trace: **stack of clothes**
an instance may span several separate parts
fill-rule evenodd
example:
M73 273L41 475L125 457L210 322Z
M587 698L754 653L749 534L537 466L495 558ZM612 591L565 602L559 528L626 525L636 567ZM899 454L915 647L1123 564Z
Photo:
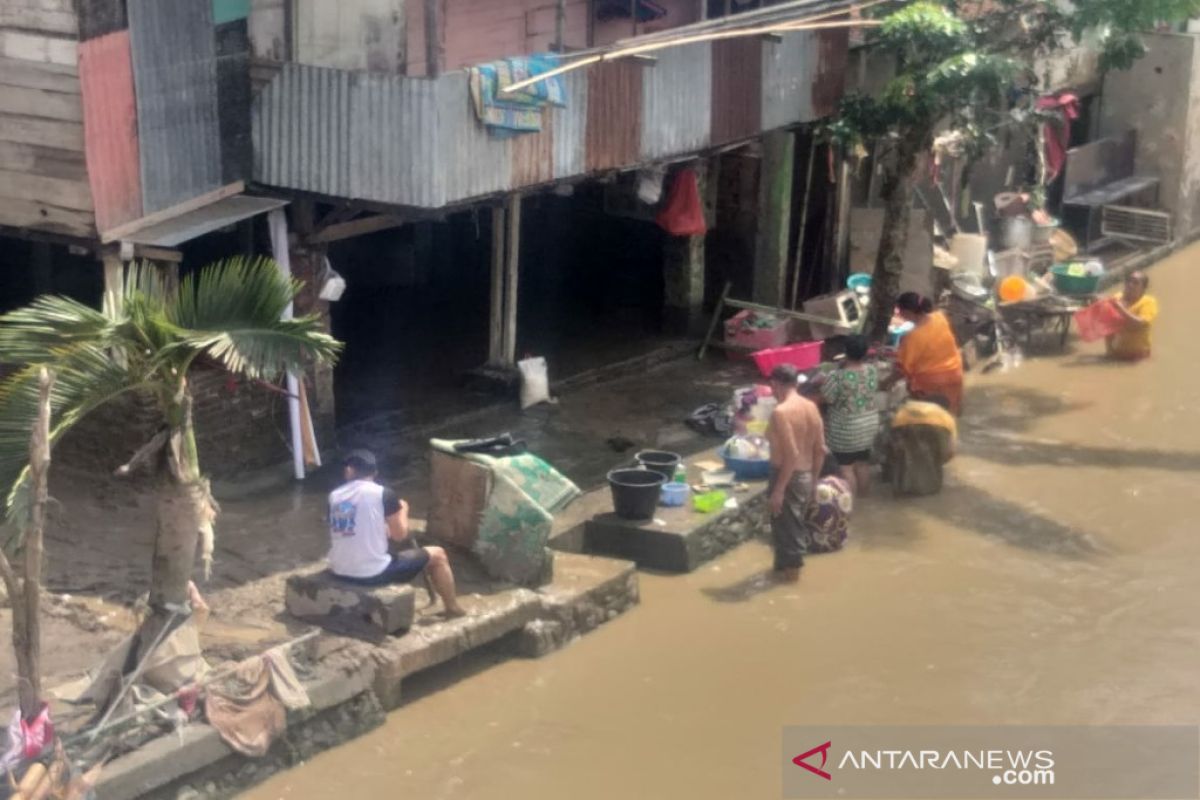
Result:
M561 76L553 76L514 92L506 93L501 90L517 82L546 73L559 65L558 57L553 54L536 54L525 57L510 58L471 67L468 71L471 98L477 117L494 136L505 138L525 133L542 131L542 110L549 105L562 107L566 105L567 97L565 83Z

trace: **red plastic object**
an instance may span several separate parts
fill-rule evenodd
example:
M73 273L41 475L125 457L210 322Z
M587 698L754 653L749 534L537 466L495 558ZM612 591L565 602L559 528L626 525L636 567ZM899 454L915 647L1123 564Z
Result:
M743 327L743 323L755 313L745 309L728 320L725 324L725 343L753 351L779 347L787 344L790 330L790 325L787 319L778 320L772 327L761 328L753 327ZM730 351L731 356L737 355L734 351Z
M1095 341L1117 333L1125 326L1125 319L1110 298L1092 304L1075 313L1074 318L1081 339L1086 342Z
M806 370L817 366L821 363L822 341L796 343L783 347L767 349L755 352L752 356L761 374L765 377L769 376L774 367L783 364L791 365L800 370Z
M707 229L696 176L693 170L684 168L677 174L671 187L666 203L657 216L656 221L661 228L673 236L689 236L705 234Z

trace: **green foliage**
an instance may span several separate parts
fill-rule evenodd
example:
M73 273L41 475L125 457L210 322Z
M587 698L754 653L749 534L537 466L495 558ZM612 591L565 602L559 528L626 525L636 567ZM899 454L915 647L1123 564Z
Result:
M173 290L152 266L134 266L127 271L121 312L110 316L68 298L43 295L28 306L0 317L0 351L21 369L0 383L0 499L9 522L24 520L29 433L38 408L37 372L44 365L56 375L52 396L51 443L57 442L68 429L93 410L128 391L147 390L157 398L165 421L174 417L190 366L199 358L235 373L257 378L298 367L307 360L325 363L335 361L341 345L322 331L315 315L285 321L279 319L300 285L281 275L273 260L235 258L206 267Z

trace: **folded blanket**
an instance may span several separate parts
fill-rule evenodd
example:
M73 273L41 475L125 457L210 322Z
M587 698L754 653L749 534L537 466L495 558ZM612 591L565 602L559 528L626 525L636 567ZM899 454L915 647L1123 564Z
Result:
M537 54L525 57L506 59L469 68L469 85L472 101L477 117L495 135L502 136L541 131L542 110L546 105L566 106L565 83L560 76L554 76L514 92L503 92L504 88L554 69L558 64L558 57L552 54Z

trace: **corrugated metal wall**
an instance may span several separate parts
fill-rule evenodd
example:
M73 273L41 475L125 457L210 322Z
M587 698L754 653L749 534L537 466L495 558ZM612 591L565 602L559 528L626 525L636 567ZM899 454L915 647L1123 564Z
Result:
M711 115L708 103L702 101L712 95L712 48L705 42L660 52L656 65L645 70L642 100L642 119L641 156L651 159L702 149L711 141Z
M97 227L104 231L142 216L142 203L136 103L134 91L129 31L122 30L81 42L79 46L79 68L83 102L85 149Z
M712 100L711 104L712 144L722 144L752 137L761 131L762 87L763 78L762 63L763 40L757 37L714 41L712 45Z
M187 200L219 187L222 179L215 48L212 3L193 0L127 0L137 102L143 205L147 214Z
M634 61L611 61L589 68L589 90L587 99L586 166L589 171L617 168L635 165L640 159L642 120L642 106L641 101L644 65Z
M432 208L607 170L627 168L702 151L711 146L749 139L767 130L814 120L818 95L840 90L840 81L826 63L839 58L808 33L792 33L776 43L755 39L700 43L660 53L654 65L629 60L607 63L566 75L568 106L547 110L543 132L504 139L491 136L474 116L465 72L448 73L435 80L371 74L289 64L266 86L255 102L253 124L256 158L255 179L262 183L332 196Z

